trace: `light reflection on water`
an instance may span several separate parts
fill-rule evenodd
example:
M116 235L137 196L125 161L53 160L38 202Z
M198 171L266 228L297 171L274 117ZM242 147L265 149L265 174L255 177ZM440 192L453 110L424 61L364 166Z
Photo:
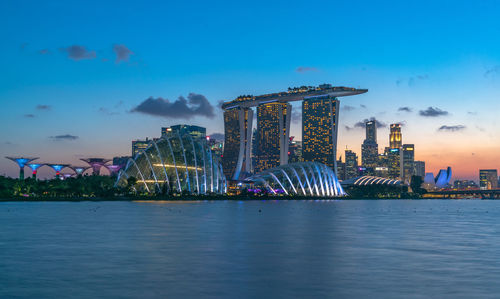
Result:
M497 297L500 292L500 201L422 201L345 201L262 201L240 202L235 201L163 202L29 202L0 204L0 298L14 297L135 297L219 297L283 297L375 297L458 298Z

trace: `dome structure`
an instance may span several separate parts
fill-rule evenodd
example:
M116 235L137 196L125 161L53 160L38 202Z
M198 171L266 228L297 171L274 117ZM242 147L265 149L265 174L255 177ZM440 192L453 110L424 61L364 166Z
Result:
M247 182L253 182L256 188L260 187L265 190L273 194L299 195L306 196L335 197L347 195L342 188L333 171L325 165L317 162L299 162L285 165L263 171L250 177L245 180Z
M227 183L222 168L219 157L213 153L206 143L206 139L194 138L188 134L173 134L152 141L146 149L142 150L134 157L129 159L124 169L120 170L118 176L116 186L126 186L130 177L136 178L137 182L135 186L136 190L152 193L161 193L166 194L187 192L191 194L225 193L227 189Z

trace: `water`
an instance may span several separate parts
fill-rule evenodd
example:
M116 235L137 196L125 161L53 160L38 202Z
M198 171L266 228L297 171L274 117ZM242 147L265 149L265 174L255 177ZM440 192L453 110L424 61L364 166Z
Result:
M20 297L41 298L128 298L210 298L288 298L293 297L380 298L459 298L498 297L500 287L500 201L463 200L459 201L357 201L162 202L21 202L0 203L0 298Z

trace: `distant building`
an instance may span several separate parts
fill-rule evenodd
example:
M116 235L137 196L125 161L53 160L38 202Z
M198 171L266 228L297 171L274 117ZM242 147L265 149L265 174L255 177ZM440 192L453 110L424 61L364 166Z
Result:
M355 152L346 149L345 152L345 180L356 177L358 176L358 158Z
M361 153L362 165L364 168L374 170L378 165L378 145L376 139L376 121L372 120L365 123L366 129L366 138L362 144ZM367 171L367 175L368 174L374 175L373 171Z
M399 179L401 170L400 169L400 148L386 148L387 165L388 171L388 178L395 179Z
M170 134L176 134L174 135L180 134L180 135L184 134L188 134L195 138L205 138L206 136L206 128L198 126L181 124L180 125L176 125L169 127L162 127L161 130L161 136L164 137Z
M339 180L345 180L346 178L346 171L345 164L346 163L342 162L342 157L340 157L336 164L337 164L337 176Z
M455 180L453 186L453 188L458 190L477 189L478 187L478 186L475 181L469 180Z
M214 155L215 154L217 157L221 158L223 154L223 142L219 140L213 139L208 136L206 138L208 147Z
M122 167L123 168L125 167L128 161L131 157L127 156L122 156L120 157L113 157L112 164L113 165L117 165Z
M314 161L322 163L336 171L337 140L338 128L338 122L339 102L335 97L327 96L319 96L321 97L307 98L302 101L302 135L303 157L303 161Z
M481 169L483 170L479 170L479 177L480 189L483 190L497 189L498 187L498 174L496 169Z
M296 141L295 142L294 137L290 137L289 150L289 154L288 163L291 163L302 162L302 141Z
M407 183L410 182L411 178L414 174L414 162L415 151L414 144L404 144L401 149L400 154L400 179Z
M272 102L258 105L257 110L257 152L255 156L256 161L254 171L258 173L264 170L287 164L288 160L289 135L290 129L291 111L292 107L290 103Z
M145 150L149 145L151 141L151 140L147 138L144 140L133 140L132 143L132 148L131 152L133 158L134 157L142 150Z
M401 148L402 144L402 140L401 125L396 123L397 124L391 124L390 127L390 134L389 139L390 148L393 149L397 149Z
M414 164L414 175L419 176L421 176L423 179L425 176L425 162L423 161L415 161Z

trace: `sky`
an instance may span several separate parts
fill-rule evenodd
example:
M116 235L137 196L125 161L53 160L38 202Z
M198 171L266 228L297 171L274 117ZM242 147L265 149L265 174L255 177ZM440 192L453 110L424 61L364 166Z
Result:
M500 106L500 1L168 1L0 1L0 125L0 156L36 156L42 162L84 165L77 159L94 156L110 158L130 154L131 140L158 137L161 127L184 123L205 126L209 134L224 132L220 101L229 100L243 94L260 94L283 91L289 87L327 83L334 85L369 89L367 94L341 98L338 144L339 157L347 147L359 154L365 131L358 123L373 117L379 121L378 142L381 149L388 145L389 123L402 123L403 143L415 144L416 159L426 161L426 172L435 172L448 166L453 167L454 179L478 179L478 168L500 168L500 137L497 116ZM18 167L9 160L0 158L0 175L18 176ZM292 135L301 140L300 118L292 123ZM294 112L300 112L300 103L293 103ZM41 169L41 175L51 175L50 169Z

